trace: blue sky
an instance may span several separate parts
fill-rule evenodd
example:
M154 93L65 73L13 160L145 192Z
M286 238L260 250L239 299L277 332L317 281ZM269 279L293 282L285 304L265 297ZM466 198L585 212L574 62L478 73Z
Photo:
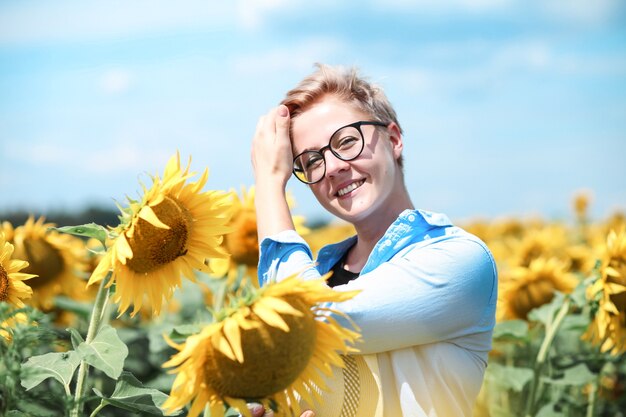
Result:
M626 6L620 0L415 0L332 1L268 0L228 1L2 1L0 10L0 210L26 209L38 212L63 209L78 210L90 204L114 208L114 201L139 194L139 181L149 182L147 175L161 172L169 156L179 150L184 160L192 154L194 171L210 168L209 189L230 189L253 184L249 145L259 116L275 105L296 82L312 71L314 62L358 66L369 79L383 86L396 109L405 132L406 181L416 207L448 213L455 220L488 217L541 215L548 218L569 217L572 195L583 188L593 192L592 216L603 219L615 210L626 210ZM292 179L288 186L297 201L296 213L317 219L328 219L305 186Z

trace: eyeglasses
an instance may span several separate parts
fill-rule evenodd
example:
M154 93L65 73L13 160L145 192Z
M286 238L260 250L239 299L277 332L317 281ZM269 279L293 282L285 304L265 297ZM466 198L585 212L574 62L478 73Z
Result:
M350 161L355 159L362 153L364 146L364 137L361 128L364 125L370 125L386 127L387 123L376 121L359 121L340 128L331 135L328 145L318 150L308 150L301 153L294 158L293 163L293 174L302 182L308 184L313 184L318 182L325 176L326 170L326 164L324 154L326 150L330 150L334 156L343 161Z

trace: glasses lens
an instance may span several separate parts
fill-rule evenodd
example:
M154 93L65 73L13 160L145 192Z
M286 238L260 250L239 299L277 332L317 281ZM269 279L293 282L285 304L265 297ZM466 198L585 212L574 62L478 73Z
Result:
M349 161L358 157L363 149L364 143L360 130L355 127L350 126L342 129L335 133L331 139L330 144L331 149L336 156L343 160Z
M324 175L325 171L325 164L323 155L319 152L315 151L308 151L299 155L294 162L294 170L297 177L302 181L308 183L318 182Z

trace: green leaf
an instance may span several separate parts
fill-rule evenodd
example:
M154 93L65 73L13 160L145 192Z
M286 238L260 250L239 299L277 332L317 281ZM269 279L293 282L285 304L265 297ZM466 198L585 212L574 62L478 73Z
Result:
M6 417L29 417L28 415L21 411L17 410L10 410L6 415Z
M77 350L79 345L84 342L84 340L77 330L72 328L69 328L65 330L67 330L70 332L70 336L73 348Z
M21 384L27 391L38 385L46 379L51 377L68 387L74 373L80 362L80 357L74 351L62 352L50 353L29 358L27 362L21 365Z
M98 391L94 389L94 392L106 403L116 407L135 412L159 415L164 415L160 407L169 396L160 391L152 388L147 388L129 372L123 372L120 377L110 398L106 398Z
M59 410L52 410L45 406L34 402L26 401L21 401L18 405L19 413L21 414L16 414L16 416L39 417L59 417Z
M533 377L533 370L529 368L524 368L509 366L503 366L496 363L490 363L488 367L488 373L489 377L494 383L503 388L512 390L520 393L524 387Z
M556 313L559 309L563 303L564 295L556 290L554 297L550 302L530 311L527 318L531 321L540 322L547 327L548 323L551 323Z
M556 404L556 403L552 402L545 405L537 412L536 417L565 417L565 415L561 412L555 410L554 408Z
M88 318L91 313L93 305L92 302L80 302L65 296L58 296L54 298L54 304L58 309L67 311L72 312L85 318Z
M579 308L583 308L587 303L586 291L588 284L583 279L571 293L570 296L574 304Z
M84 342L78 346L77 351L81 357L89 364L102 371L108 376L114 379L119 377L123 369L124 361L128 354L128 348L119 338L115 329L108 325L104 325L100 330L96 336L90 343Z
M587 315L575 314L570 314L564 318L563 322L561 325L561 331L568 331L570 330L580 332L584 332L588 328L590 323L590 319Z
M523 320L508 320L496 324L493 333L493 340L510 341L525 341L528 336L528 323Z
M558 379L542 378L544 382L546 382L555 385L577 385L575 386L585 385L592 382L597 378L596 374L590 372L587 366L583 363L577 365L570 368L566 369L562 377Z
M77 226L72 226L54 227L49 229L58 231L58 232L81 236L94 238L101 242L104 248L106 245L107 233L107 229L100 225L94 223L90 223Z

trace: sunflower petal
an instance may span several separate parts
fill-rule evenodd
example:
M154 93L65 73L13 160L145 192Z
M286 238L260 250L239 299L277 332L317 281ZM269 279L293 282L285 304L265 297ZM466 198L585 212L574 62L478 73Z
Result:
M266 323L271 326L281 329L288 333L289 328L285 321L280 317L280 315L273 310L259 303L255 303L252 308L255 314L256 314Z
M243 352L241 344L241 337L239 325L236 319L229 318L225 320L223 330L226 337L238 362L243 363L244 361Z
M154 226L158 228L166 229L170 229L170 227L159 220L155 212L149 205L145 205L139 212L138 217L148 222Z

